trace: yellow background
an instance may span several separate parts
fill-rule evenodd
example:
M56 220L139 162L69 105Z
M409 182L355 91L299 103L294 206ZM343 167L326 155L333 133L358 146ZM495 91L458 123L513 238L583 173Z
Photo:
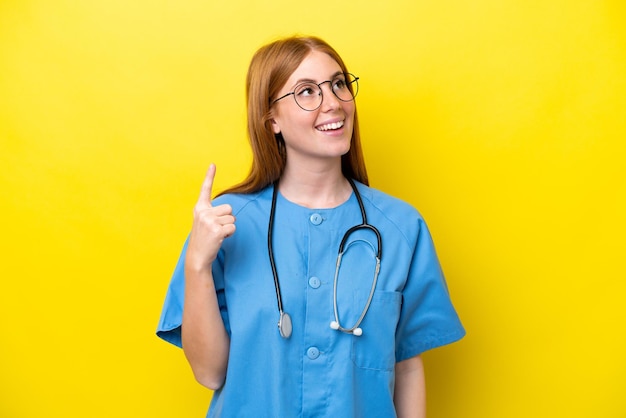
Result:
M454 301L469 333L462 342L426 354L430 418L626 417L625 267L626 11L623 0L478 0L330 2L255 1L1 0L0 5L0 277L0 417L203 417L211 395L194 381L181 351L157 339L154 333L168 281L191 222L191 211L208 163L218 163L217 190L242 179L251 162L245 133L244 78L251 55L259 46L280 36L301 33L323 36L342 54L350 70L362 78L358 101L365 151L372 185L411 202L423 212L433 232Z

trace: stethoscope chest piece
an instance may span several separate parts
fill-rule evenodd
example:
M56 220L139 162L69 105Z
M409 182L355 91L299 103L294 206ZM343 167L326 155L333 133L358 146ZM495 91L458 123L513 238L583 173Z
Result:
M291 336L292 332L292 322L291 318L289 314L285 312L281 312L280 315L278 325L280 335L284 338L288 338Z

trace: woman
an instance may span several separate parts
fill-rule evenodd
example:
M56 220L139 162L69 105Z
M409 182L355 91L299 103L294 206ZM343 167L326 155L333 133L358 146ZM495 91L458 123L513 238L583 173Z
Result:
M248 128L254 159L248 178L211 201L215 165L209 168L195 209L192 229L173 275L157 332L160 337L182 347L198 382L215 391L208 417L425 417L425 389L421 352L461 339L465 332L451 303L429 232L420 214L408 204L369 187L361 149L354 97L358 90L358 78L349 73L340 56L325 42L315 37L291 37L263 46L252 59L247 76Z

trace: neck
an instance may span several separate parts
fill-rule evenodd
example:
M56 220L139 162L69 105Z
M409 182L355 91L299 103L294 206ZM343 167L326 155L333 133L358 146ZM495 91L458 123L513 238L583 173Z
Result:
M336 207L348 200L352 192L351 186L347 180L343 175L340 164L325 168L312 169L300 168L295 169L287 164L284 172L279 182L279 189L284 198L292 202L308 208L331 208Z

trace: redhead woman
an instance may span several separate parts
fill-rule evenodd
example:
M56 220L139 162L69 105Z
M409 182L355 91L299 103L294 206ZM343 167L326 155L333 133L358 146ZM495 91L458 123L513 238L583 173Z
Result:
M198 382L214 391L207 417L374 417L425 417L425 380L421 353L461 339L465 333L450 298L429 230L419 212L407 203L370 187L361 148L355 100L360 78L349 72L339 54L326 42L316 37L289 37L261 47L252 58L247 77L248 131L254 159L247 179L212 199L212 187L217 167L210 165L200 192L189 237L185 243L168 289L157 332L160 337L182 348Z

